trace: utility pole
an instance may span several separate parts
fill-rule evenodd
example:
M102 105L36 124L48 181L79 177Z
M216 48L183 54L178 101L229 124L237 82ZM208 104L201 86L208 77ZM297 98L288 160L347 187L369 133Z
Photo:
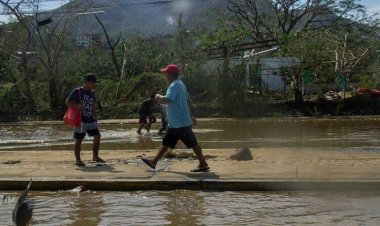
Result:
M182 70L184 74L184 76L187 76L187 72L185 60L184 51L183 33L182 30L182 13L181 11L178 21L178 26L179 44L179 50L181 65Z

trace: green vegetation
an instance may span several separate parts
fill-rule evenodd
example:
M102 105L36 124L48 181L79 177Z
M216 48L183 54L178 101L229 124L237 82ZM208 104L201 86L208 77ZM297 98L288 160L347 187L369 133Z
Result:
M165 93L167 83L158 70L169 63L176 63L182 67L182 78L187 85L193 101L196 115L203 117L229 117L349 115L354 114L379 114L378 101L365 96L353 95L357 87L380 88L380 56L379 19L376 15L368 17L356 0L328 5L325 11L312 11L313 7L319 6L324 9L324 1L309 1L309 14L314 16L312 21L308 15L292 17L290 13L303 12L301 0L286 2L278 0L267 1L269 5L260 5L258 0L228 0L229 4L228 10L217 13L218 18L213 25L199 25L190 29L182 19L182 15L177 15L177 33L166 37L146 37L142 35L125 36L118 34L107 34L107 28L99 18L94 18L102 29L104 38L100 40L90 37L89 44L85 47L78 47L69 29L75 19L70 16L70 7L75 9L75 5L66 6L67 14L50 24L38 27L32 17L25 15L13 4L9 5L6 1L0 1L1 5L15 15L16 20L0 27L0 121L61 119L66 108L64 101L71 90L82 84L84 74L91 72L97 75L99 82L97 93L97 105L101 119L135 117L139 104L153 92ZM278 51L268 53L265 57L289 57L300 60L298 64L281 68L279 74L284 82L284 88L273 90L264 87L259 89L246 86L248 61L253 59L259 62L262 58L261 54L243 60L244 51L255 49L255 53L278 46ZM329 89L326 84L336 84L353 93L349 98L330 101L325 100L324 95ZM319 87L319 92L307 96L302 93L308 86ZM323 21L323 15L328 23L314 21ZM268 10L256 10L263 7ZM308 79L304 76L308 70ZM249 47L243 47L250 43Z

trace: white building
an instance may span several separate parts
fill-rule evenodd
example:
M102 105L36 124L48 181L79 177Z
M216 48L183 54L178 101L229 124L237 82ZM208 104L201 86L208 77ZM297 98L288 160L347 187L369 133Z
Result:
M297 58L293 57L263 57L278 50L278 46L270 49L258 52L255 52L255 50L249 51L244 53L243 59L241 57L235 58L230 59L230 66L234 66L241 65L243 60L246 66L245 84L247 88L257 91L269 90L270 91L282 90L285 88L287 88L281 76L281 69L284 68L296 66L300 64L301 60ZM220 70L223 60L219 59L212 59L214 60L209 60L203 65L203 69L210 71L216 71Z
M295 66L300 64L301 62L298 58L292 57L262 57L266 54L277 51L279 47L276 47L271 49L259 52L255 52L254 50L245 53L243 58L245 59L246 63L246 79L245 83L247 87L257 90L265 90L274 91L286 88L285 84L281 76L281 69Z
M74 36L74 41L76 46L80 48L89 48L93 45L99 46L97 45L99 45L101 41L101 37L100 34L78 34Z

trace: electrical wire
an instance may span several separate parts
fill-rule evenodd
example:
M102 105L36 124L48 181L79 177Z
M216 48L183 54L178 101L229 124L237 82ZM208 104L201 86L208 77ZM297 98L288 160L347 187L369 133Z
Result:
M106 11L120 10L121 8L126 9L146 8L149 7L156 7L164 5L172 5L184 2L192 3L209 1L211 0L164 0L166 1L158 0L160 1L155 0L157 1L146 2L140 3L142 2L136 3L138 2L130 3L118 3L117 6L108 6L100 4L96 5L93 5L95 6L90 8L76 9L79 11L70 11L73 13L79 12L82 13L90 13L94 11L94 10L99 11L101 10ZM63 10L59 10L59 7L58 10L54 10L40 11L39 14L54 14L67 13L67 11ZM33 14L36 12L30 11L25 11L22 13L27 14ZM52 1L58 2L55 0L42 0L39 2L54 2ZM12 15L11 13L7 13L2 12L4 13L0 13L0 15Z

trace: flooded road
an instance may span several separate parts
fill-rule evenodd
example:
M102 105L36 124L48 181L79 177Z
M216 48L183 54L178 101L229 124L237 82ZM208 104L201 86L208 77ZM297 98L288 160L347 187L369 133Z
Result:
M307 225L380 225L380 193L363 193L353 192L349 193L311 192L304 193L298 192L207 192L178 190L165 192L161 191L127 192L86 192L82 193L58 192L45 192L41 193L31 192L28 199L33 212L31 225L75 225L79 226L94 225ZM11 218L11 212L14 204L11 199L0 205L0 219L1 225L12 225ZM16 193L2 193L3 196L16 196Z
M235 148L244 146L253 147L293 148L306 149L318 149L352 151L380 151L380 120L362 119L351 119L324 120L312 119L281 119L259 120L226 120L201 122L194 130L203 148ZM23 126L1 124L0 129L0 150L71 150L73 142L71 129L63 125ZM106 124L100 124L102 136L102 149L121 150L158 148L161 143L161 137L156 134L160 124L156 123L149 135L137 136L135 124L120 123ZM90 148L91 139L85 139L85 148Z
M93 225L307 225L380 225L380 193L348 192L209 192L176 190L178 191L88 192L81 193L69 192L30 192L28 199L29 207L32 211L31 225L76 225L80 226ZM242 146L276 148L289 148L303 150L314 149L350 151L380 151L380 121L368 119L355 119L323 120L306 119L240 120L227 120L202 122L194 129L203 148L237 148ZM0 150L71 150L73 142L70 129L63 125L11 125L1 124L0 129ZM162 138L156 134L159 124L153 128L152 134L140 136L136 135L136 125L124 123L100 124L103 140L101 149L120 150L158 148ZM12 225L11 216L18 192L0 192L0 225ZM91 139L87 139L84 148L90 148Z

